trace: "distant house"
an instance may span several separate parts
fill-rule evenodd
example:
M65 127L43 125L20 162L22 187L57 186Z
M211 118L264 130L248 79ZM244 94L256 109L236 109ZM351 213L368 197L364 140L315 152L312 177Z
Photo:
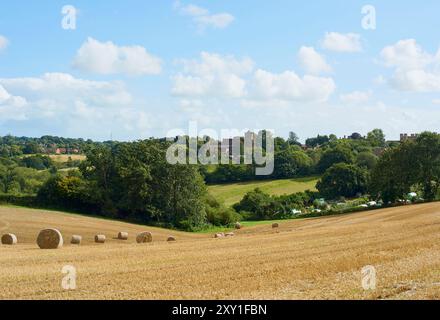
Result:
M410 134L410 135L406 133L402 133L401 135L400 133L400 142L404 142L409 140L413 141L412 140L418 139L416 138L420 135L418 134Z
M67 154L79 154L80 152L80 150L75 148L56 148L54 152L54 153L58 155Z

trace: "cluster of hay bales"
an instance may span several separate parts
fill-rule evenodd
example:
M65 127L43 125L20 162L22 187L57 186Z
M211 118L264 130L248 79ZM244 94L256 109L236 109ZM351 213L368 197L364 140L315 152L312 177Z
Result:
M16 235L12 234L4 234L1 238L1 243L4 245L16 245L18 241Z
M41 250L42 249L58 249L62 247L63 245L63 238L60 232L56 229L45 229L40 232L37 238L37 243Z
M63 237L60 231L56 229L45 229L40 231L37 238L37 244L40 249L58 249L63 247L64 241ZM1 244L6 245L16 245L18 242L16 235L8 233L10 234L4 234L1 238ZM149 232L142 232L137 235L136 240L137 243L151 243L153 240L153 235ZM78 235L73 235L70 242L73 245L80 245L82 242L82 236ZM106 242L106 236L101 234L102 235L96 235L94 239L95 243L102 244ZM129 235L128 232L119 232L117 239L120 240L128 240ZM176 242L177 240L175 236L169 236L167 239L168 242ZM223 237L225 236L223 233Z
M235 233L233 232L229 232L227 233L216 233L214 236L214 238L218 238L233 237L235 236Z
M138 234L136 238L136 242L139 244L144 243L149 243L153 241L152 234L149 232L143 232L139 234Z
M235 229L239 230L243 228L242 227L241 223L237 222L236 221L235 228Z

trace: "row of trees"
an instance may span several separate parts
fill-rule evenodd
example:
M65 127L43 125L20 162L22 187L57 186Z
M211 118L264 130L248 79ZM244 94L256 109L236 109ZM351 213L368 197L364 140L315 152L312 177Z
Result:
M11 157L25 155L44 153L54 147L59 148L66 148L71 149L86 150L96 145L103 144L110 144L113 142L108 142L100 143L90 140L67 138L52 136L44 136L40 138L21 137L17 137L10 135L0 137L0 157Z
M299 144L295 135L291 135L288 140L275 138L275 173L268 178L292 178L305 175L315 174L321 177L317 185L318 192L308 192L278 197L268 195L258 190L251 192L238 204L231 208L227 208L207 194L205 181L218 180L225 182L255 179L254 167L245 165L224 165L213 168L196 165L171 165L167 163L165 155L170 143L164 139L158 140L153 139L130 143L95 144L87 150L87 159L79 164L78 170L73 170L68 173L57 173L56 166L50 158L40 155L0 158L0 194L38 194L39 204L92 213L110 217L157 224L192 230L203 227L207 224L226 225L242 219L280 219L291 216L292 207L299 209L312 205L318 198L335 199L342 197L350 198L369 193L374 198L393 203L413 190L429 200L437 198L440 184L440 135L425 132L415 140L386 148L381 147L385 140L381 130L374 130L365 138L356 136L349 139L335 139L331 137L318 147L304 150Z
M440 135L433 133L425 132L413 140L409 140L385 151L379 159L371 159L362 153L358 154L358 160L355 164L346 157L326 170L316 187L322 196L332 199L339 197L354 197L358 195L368 193L375 199L380 199L387 203L394 203L398 200L404 200L408 194L414 192L428 200L434 200L439 196L440 180Z
M419 136L414 140L409 140L395 148L388 150L381 158L372 173L371 178L371 192L376 198L381 198L386 202L394 202L410 192L416 192L423 195L426 200L433 200L438 196L440 184L440 135L433 133L425 132Z
M329 168L338 163L344 163L351 164L370 170L374 168L378 160L378 155L386 145L384 133L379 129L376 129L368 134L366 138L361 137L345 139L337 139L335 135L325 136L319 136L315 138L307 139L308 148L303 148L299 142L297 136L292 132L288 140L279 137L275 138L275 163L273 175L267 176L255 176L255 167L251 165L223 165L217 166L215 170L205 170L204 175L207 183L226 183L259 179L285 179L324 174Z
M48 205L97 213L104 216L158 224L192 230L202 227L208 223L217 224L230 222L235 214L208 196L204 181L197 165L171 165L167 163L165 155L170 143L156 140L147 140L133 143L120 143L111 147L105 146L99 146L87 152L87 159L81 164L78 172L72 172L66 177L58 175L51 178L39 191L38 198L41 203Z

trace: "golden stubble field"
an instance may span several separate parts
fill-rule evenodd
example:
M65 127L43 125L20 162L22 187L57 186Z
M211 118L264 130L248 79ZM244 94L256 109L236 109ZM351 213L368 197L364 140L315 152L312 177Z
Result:
M277 231L266 225L239 230L234 238L213 239L211 235L189 234L67 214L18 208L0 207L0 233L11 232L17 234L20 244L14 247L0 246L0 299L435 299L440 298L440 203L431 203L340 216L284 222ZM48 227L57 227L69 243L71 234L82 234L84 243L80 248L67 244L60 250L39 250L34 242L39 230ZM377 288L373 291L364 291L361 285L361 268L371 264L377 269ZM64 290L60 284L64 276L60 271L66 264L77 268L77 289L72 291ZM136 233L144 230L151 231L155 240L153 244L137 245L134 239ZM106 234L109 241L103 245L92 244L93 236L98 233ZM123 243L114 239L118 231L129 231L131 238ZM178 240L175 244L165 242L168 235L175 235Z

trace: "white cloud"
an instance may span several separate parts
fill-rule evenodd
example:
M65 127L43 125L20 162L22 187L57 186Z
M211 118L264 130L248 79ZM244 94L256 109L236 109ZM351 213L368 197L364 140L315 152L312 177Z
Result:
M24 109L27 104L27 102L25 98L18 96L14 96L9 93L1 84L0 87L0 118L3 120L9 119L16 120L20 120L25 118Z
M93 81L76 78L69 74L63 73L47 73L38 78L18 78L0 79L0 84L10 91L17 92L21 95L32 98L33 100L42 98L49 99L51 98L60 101L68 101L74 97L87 100L90 102L102 104L127 104L132 101L131 96L125 89L122 83L116 82Z
M237 59L233 56L226 56L212 53L202 52L199 60L179 60L183 70L172 78L173 83L172 94L189 98L193 97L246 99L241 105L255 104L257 100L268 100L326 101L335 90L336 86L332 78L320 77L311 75L299 76L294 71L287 71L277 74L262 70L254 71L254 63L250 58Z
M83 71L105 75L116 74L123 74L139 76L142 75L155 75L161 73L161 59L152 55L142 46L118 46L111 42L101 42L90 37L79 49L73 63L74 67Z
M1 35L0 36L0 51L1 51L7 47L9 43L8 39L5 37Z
M150 124L146 119L146 113L140 110L135 110L131 105L133 101L131 94L127 92L123 84L118 82L90 81L76 78L68 74L60 73L48 73L38 78L18 78L0 79L0 111L2 123L9 120L33 121L34 125L37 123L51 129L56 128L64 134L79 136L102 137L104 131L106 136L112 130L121 130L129 126L141 133L145 131L146 126Z
M306 75L302 78L293 71L288 71L278 74L271 73L263 70L257 70L253 80L253 95L257 97L265 99L288 100L314 102L321 102L326 101L336 88L335 83L332 78L319 77L308 75Z
M412 39L398 41L396 44L385 47L381 52L381 58L384 65L390 68L394 68L394 74L388 82L397 90L417 92L440 92L440 50L435 54L431 54L423 50L421 46L417 44L416 40Z
M331 51L342 52L358 52L362 51L362 47L361 38L359 34L351 33L343 34L335 32L327 32L322 43L323 48Z
M220 13L212 14L206 9L192 4L184 5L179 1L175 1L174 8L177 10L183 15L191 17L193 21L198 27L200 30L204 30L205 28L210 27L218 29L223 29L227 27L235 20L234 16L228 13Z
M434 99L433 98L432 103L436 105L440 105L440 99Z
M416 42L416 40L412 39L405 40L399 40L396 44L385 47L381 52L381 57L384 63L388 67L396 67L400 69L416 69L423 68L432 62L433 57L422 49Z
M181 60L177 62L183 66L182 72L172 77L173 83L172 94L180 96L211 96L238 98L246 95L246 82L242 76L252 72L254 63L251 59L247 58L239 60L232 56L225 56L204 52L200 54L200 61L192 60Z
M390 82L394 88L405 91L422 92L440 92L440 74L436 73L429 72L421 69L416 69L412 70L397 70L392 78Z
M360 104L367 103L371 97L372 93L371 92L355 91L350 93L340 95L340 100L345 104Z
M321 73L327 73L332 71L331 66L326 62L325 58L318 53L313 47L308 47L304 46L299 49L298 55L298 59L300 64L308 74L309 73L317 75Z

